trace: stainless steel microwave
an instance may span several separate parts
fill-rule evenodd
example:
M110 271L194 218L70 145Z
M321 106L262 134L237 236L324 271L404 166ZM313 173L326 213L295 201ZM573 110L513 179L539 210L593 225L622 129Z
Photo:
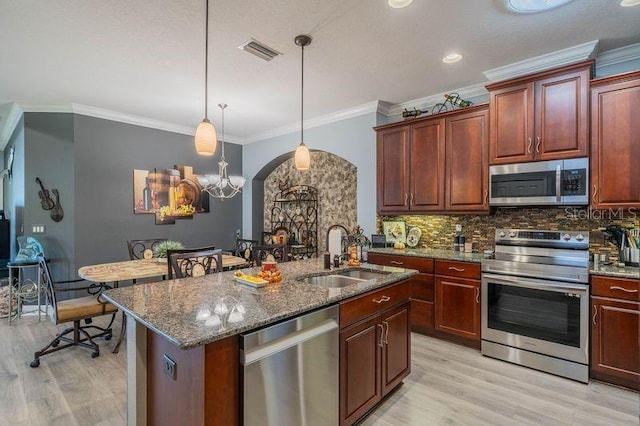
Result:
M544 161L503 165L490 166L490 205L510 207L515 206L547 206L570 205L589 205L588 190L589 159L585 157L573 159Z

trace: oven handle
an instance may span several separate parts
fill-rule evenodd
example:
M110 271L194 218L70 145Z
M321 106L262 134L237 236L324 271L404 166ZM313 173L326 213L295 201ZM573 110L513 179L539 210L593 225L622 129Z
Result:
M574 285L567 283L551 282L525 278L521 277L516 277L502 276L490 274L483 274L482 277L483 282L491 280L490 281L494 283L526 288L530 288L557 292L570 291L575 291L587 294L588 286L584 285Z

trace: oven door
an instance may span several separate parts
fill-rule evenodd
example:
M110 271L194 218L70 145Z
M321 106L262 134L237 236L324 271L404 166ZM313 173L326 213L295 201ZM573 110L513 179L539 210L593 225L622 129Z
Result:
M588 320L589 296L588 285L567 283L503 275L483 274L481 287L482 295L482 339L493 342L584 364L588 364Z

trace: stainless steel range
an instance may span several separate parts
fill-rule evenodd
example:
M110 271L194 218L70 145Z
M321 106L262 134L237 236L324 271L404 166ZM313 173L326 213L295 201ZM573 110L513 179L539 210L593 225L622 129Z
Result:
M589 232L528 230L522 229L497 229L495 237L495 258L482 261L482 303L481 307L482 327L482 354L586 383L589 375L588 360L589 292L588 279L589 251Z

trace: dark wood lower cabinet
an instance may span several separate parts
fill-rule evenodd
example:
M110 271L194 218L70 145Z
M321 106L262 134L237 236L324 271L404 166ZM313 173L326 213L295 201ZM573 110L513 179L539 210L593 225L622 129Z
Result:
M379 402L409 374L411 358L410 349L410 304L408 300L401 304L371 316L357 323L342 329L340 334L340 425L350 425L356 422Z
M637 390L640 390L640 303L632 301L600 297L592 297L591 327L592 333L591 360L591 377Z
M369 319L351 326L340 332L340 366L341 424L351 424L373 407L380 401L382 392L380 380L381 360L382 354L380 349L383 341L383 327L378 316Z
M478 341L480 340L480 282L476 280L440 276L436 276L435 288L436 292L435 297L435 329L447 333Z
M382 395L386 395L390 391L401 383L402 381L410 372L411 367L410 362L411 340L409 322L409 304L407 303L396 308L390 310L383 313L382 318L382 323L384 330L384 343L382 346Z

